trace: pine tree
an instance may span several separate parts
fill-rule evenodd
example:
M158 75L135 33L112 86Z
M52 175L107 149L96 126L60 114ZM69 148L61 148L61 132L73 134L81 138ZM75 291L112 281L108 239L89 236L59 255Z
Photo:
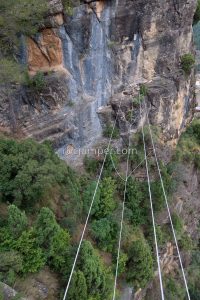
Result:
M22 212L14 205L10 205L8 211L8 226L9 230L13 236L14 237L18 238L22 233L24 231L27 229L28 221L26 216L24 212Z

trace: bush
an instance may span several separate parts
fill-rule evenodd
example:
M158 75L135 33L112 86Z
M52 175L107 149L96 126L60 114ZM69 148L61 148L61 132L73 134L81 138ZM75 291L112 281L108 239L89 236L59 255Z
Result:
M44 75L45 74L41 72L37 72L34 76L31 76L27 73L25 73L25 85L30 88L34 90L35 91L39 91L43 90L46 85L46 80Z
M185 133L183 133L179 141L174 158L174 160L179 161L188 162L192 162L196 167L196 168L200 169L200 120L196 119L190 124Z
M89 157L86 155L84 158L84 166L86 170L89 174L96 174L99 169L99 161L97 159Z
M179 244L181 248L182 249L186 251L191 251L193 248L194 247L193 242L191 238L188 234L184 233L181 238L179 242Z
M197 6L196 11L194 17L194 24L197 24L200 20L200 0L197 0Z
M190 53L186 54L181 57L181 67L185 73L186 75L190 75L193 67L195 63L195 57Z
M73 171L62 162L54 152L48 143L40 144L32 140L26 140L19 142L7 139L0 139L0 154L1 158L0 163L0 185L1 187L0 200L12 203L18 206L29 210L34 207L36 203L40 201L52 188L59 187L63 187L68 195L73 199L79 199L79 185L77 177L74 175Z
M10 205L8 211L8 227L10 231L14 238L18 238L22 233L24 231L27 229L28 221L26 216L24 212L22 212L14 205Z
M38 271L46 264L46 260L43 252L41 248L37 246L36 239L33 230L28 230L30 231L23 232L19 239L16 242L14 246L14 250L18 251L22 256L23 261L22 274L33 273L37 272Z
M127 207L130 211L130 219L131 223L135 226L138 226L144 224L144 211L142 206L142 202L145 200L145 196L141 188L141 183L138 182L132 179L134 178L130 177L129 178L127 184L126 201L126 205Z
M116 237L118 232L118 226L116 222L115 222L111 219L105 218L101 218L103 219L97 220L92 222L91 227L91 233L92 235L95 239L100 249L104 250L105 251L112 252L116 241Z
M141 238L133 242L133 243L129 250L128 256L129 258L127 264L127 280L134 283L135 288L141 288L145 287L145 286L153 276L153 260L150 248L146 241L141 236Z
M110 138L112 134L112 138L115 139L119 139L120 136L119 129L115 127L113 131L113 126L111 125L107 125L104 130L103 132L103 136L109 138Z
M174 227L174 228L176 232L179 237L182 235L183 231L183 222L181 218L175 213L173 213L172 216L172 220Z
M71 300L88 300L87 291L87 289L86 280L84 275L79 269L76 273L75 271L72 278L71 285L69 290L68 299Z
M148 91L148 89L146 85L142 84L140 86L140 95L142 96L146 96Z
M106 270L99 256L92 246L90 242L88 241L84 241L81 248L78 264L78 267L84 275L85 277L89 295L95 297L95 299L109 299L111 288L112 286L110 280L110 275Z
M176 279L171 278L167 278L165 281L165 287L167 292L166 293L166 300L175 300L179 299L180 300L184 300L185 298L186 291L185 290L180 284L180 283L175 280Z

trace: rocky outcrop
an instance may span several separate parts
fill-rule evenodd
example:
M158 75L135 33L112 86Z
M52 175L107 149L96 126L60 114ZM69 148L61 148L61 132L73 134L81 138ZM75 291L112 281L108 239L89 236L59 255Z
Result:
M61 72L62 70L64 71L63 61L62 44L60 39L56 34L53 29L44 29L41 34L38 40L32 38L28 38L28 43L27 47L28 55L28 65L30 73L33 74L37 73L38 71L45 72L53 71L57 71Z
M150 120L153 125L161 127L164 140L174 143L187 122L191 117L191 109L193 105L193 74L186 78L180 67L180 56L186 53L193 52L192 29L192 21L195 8L196 0L190 0L186 2L169 0L162 2L158 0L149 1L143 0L128 0L92 1L76 6L73 11L73 16L68 17L64 14L61 0L51 0L49 19L47 18L46 28L36 37L29 39L27 47L29 68L32 73L39 71L54 71L54 75L46 75L47 83L51 85L43 91L30 95L29 89L24 88L17 92L13 99L18 129L21 134L36 138L40 141L44 139L51 139L61 155L68 144L73 144L75 148L95 143L102 133L104 106L110 103L115 115L122 98L124 105L124 111L118 121L118 125L122 132L122 136L126 135L129 119L125 120L130 101L138 89L138 84L146 82L148 89L148 106L150 113ZM4 107L0 107L0 114L1 126L8 129L10 125L9 113ZM134 131L140 127L139 108L135 106L134 115ZM59 84L60 88L53 89ZM51 80L53 76L55 83Z

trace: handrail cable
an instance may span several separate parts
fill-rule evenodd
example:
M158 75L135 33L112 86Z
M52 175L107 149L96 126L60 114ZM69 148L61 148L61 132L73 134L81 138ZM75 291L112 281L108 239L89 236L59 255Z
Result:
M147 155L146 145L145 141L144 126L142 122L142 134L144 149L145 160L146 166L146 171L148 183L149 198L150 202L151 211L153 227L154 236L156 252L157 261L159 278L161 294L161 299L164 300L164 294L162 278L160 263L159 253L157 237L155 221L153 205L152 196L150 179L149 175L149 171ZM140 111L140 118L142 121L142 113L141 104L140 95L139 93Z
M129 167L130 151L129 151L131 139L131 132L132 122L130 124L129 130L128 147L128 153L126 165L126 174L124 190L124 196L122 206L121 218L120 227L119 239L118 244L117 261L115 275L114 285L113 294L113 298L111 299L115 300L116 294L116 289L118 276L119 262L121 246L122 236L123 227L124 217L125 205L127 189L127 183L128 177ZM132 121L133 111L133 107L132 105L131 116L131 121Z
M157 167L159 175L162 188L165 200L169 218L176 246L180 264L183 276L185 286L188 298L190 300L190 296L188 287L187 280L185 274L181 257L175 231L172 219L170 210L167 196L163 180L161 172L160 166L157 155L155 145L153 138L152 132L149 120L149 118L147 110L146 101L145 103L145 109L147 116L147 121L149 129L151 141L153 148L154 155L156 162Z
M71 271L65 291L64 295L63 300L65 300L67 296L69 288L72 278L77 261L80 250L83 240L88 223L93 206L95 199L96 194L99 186L103 171L107 157L108 153L110 151L106 151L105 155L100 172L95 189L92 199L89 209L85 224L83 229L79 243L75 257L72 267ZM109 150L113 136L114 131L116 126L117 121L117 117L121 107L122 101L121 99L119 106L117 114L115 120L109 140L108 146L107 149Z

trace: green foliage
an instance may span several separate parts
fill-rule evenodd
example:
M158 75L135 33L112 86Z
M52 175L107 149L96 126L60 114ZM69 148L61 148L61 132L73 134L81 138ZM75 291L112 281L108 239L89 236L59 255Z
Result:
M34 273L41 269L45 264L46 262L43 252L41 248L37 246L35 235L32 229L27 231L22 233L20 237L16 242L14 246L14 250L18 251L22 256L23 260L23 267L21 272L24 274L30 273Z
M113 126L111 125L107 125L104 130L103 132L103 136L109 138L110 138L112 134L112 138L115 139L119 139L120 135L119 130L116 126L113 131Z
M183 222L181 218L175 213L173 213L172 216L172 220L174 227L175 230L178 236L181 236L183 232Z
M195 63L195 56L194 58L193 54L189 53L187 54L186 54L182 56L181 57L181 67L185 73L186 75L190 75L193 67Z
M163 181L165 188L166 193L168 196L168 197L174 192L176 185L176 183L173 177L173 171L174 170L170 169L170 164L169 166L165 166L160 162L161 173L162 175ZM157 211L161 211L162 208L165 207L165 201L162 188L160 181L161 180L157 180L153 182L152 182L151 186L153 199L154 199L154 209Z
M91 215L96 218L99 219L103 218L107 216L115 209L116 205L114 198L115 193L116 189L115 181L110 177L105 177L102 181L99 188L97 190L92 210ZM91 182L85 190L83 194L83 201L84 211L87 213L89 209L96 187L96 182Z
M10 251L0 252L0 271L6 272L10 270L12 268L15 272L19 273L22 269L23 263L22 256L16 251L12 250Z
M41 72L37 72L34 76L30 76L27 71L25 74L25 85L31 89L35 91L39 91L43 90L46 85L46 81L45 78L44 73Z
M22 212L14 205L10 205L8 211L8 227L10 231L14 238L18 238L22 233L27 228L28 222L27 218L24 212Z
M53 268L56 271L62 274L66 274L69 272L70 252L70 238L69 234L66 230L59 228L59 230L53 234L50 249L49 256L50 264Z
M180 248L186 251L191 251L193 249L194 245L194 244L191 238L188 234L184 233L181 237L181 238L179 242L179 244Z
M65 10L68 15L72 15L73 13L73 0L62 0L63 6Z
M14 271L12 270L14 269L9 269L7 276L7 284L12 287L14 284L16 280L16 275Z
M116 237L118 232L118 226L116 222L115 222L110 218L102 218L102 219L94 221L93 222L91 225L91 231L92 235L95 239L100 249L104 250L105 251L112 252L114 246L116 241Z
M150 248L142 236L141 238L133 242L132 245L129 250L128 256L129 258L127 264L127 280L133 283L135 287L135 288L144 287L151 278L152 278L153 274L153 260Z
M79 187L78 182L71 169L64 164L53 151L51 147L47 143L39 144L31 140L27 140L19 142L12 140L4 139L0 139L0 154L1 158L0 165L0 200L6 202L8 201L26 209L32 207L44 197L44 195L54 187L58 187L65 186L65 192L73 199L79 199Z
M109 299L108 294L109 294L111 285L110 284L110 278L109 280L110 275L106 272L104 265L103 265L101 260L97 253L94 249L89 241L84 241L81 248L79 260L78 265L79 268L83 273L85 277L87 286L88 288L88 294L92 296L97 297L97 299Z
M142 99L140 97L135 97L137 98L133 98L132 102L134 107L135 105L136 107L140 105ZM129 114L130 112L130 117L129 120L131 117L132 113L130 110ZM130 119L130 121L131 121L131 120Z
M93 198L93 197L96 187L97 182L93 181L88 184L83 192L83 210L85 214L87 214L89 210L90 205ZM100 208L98 208L100 200L100 190L101 189L97 188L96 194L94 199L93 206L91 213L91 216L94 216L98 210Z
M27 35L29 36L35 34L42 23L43 23L44 15L47 11L47 1L33 0L19 0L15 1L9 0L1 0L0 7L0 34L1 38L0 49L4 54L9 54L13 52L13 50L18 43L20 34Z
M114 151L116 150L111 149L109 150L108 151L108 155L104 165L104 171L103 173L104 177L108 177L112 176L113 172L114 172L116 167L117 169L119 164L119 155ZM115 166L115 168L114 169L113 163Z
M145 84L141 84L140 87L140 95L142 96L146 96L148 91L148 89L146 85Z
M118 168L119 162L119 157L116 152L112 149L110 149L106 160L104 166L104 177L108 177L112 176L112 174L115 169L116 168ZM114 169L113 163L115 166L115 167Z
M20 232L18 229L16 237L15 226L16 218L12 223L8 223L9 227L0 228L0 256L1 260L0 265L0 271L7 272L10 270L22 275L39 271L46 263L54 270L65 276L67 275L69 271L71 246L70 243L70 237L68 232L60 227L56 221L54 214L47 208L42 208L40 212L33 228L27 226L26 230ZM24 214L17 210L19 216L21 214L26 218ZM15 235L12 234L14 231Z
M86 155L84 158L84 166L86 170L89 174L96 174L99 169L99 161L97 159L89 157Z
M1 58L0 61L0 84L7 85L10 83L22 82L22 77L23 79L22 72L22 71L20 67L14 60L5 58Z
M69 300L88 300L87 289L86 280L84 274L79 270L76 272L74 272L72 279L71 285L69 290L68 297Z
M120 254L119 259L118 274L120 275L126 272L126 267L128 259L128 255L125 253L121 251ZM114 267L116 266L117 252L116 254L113 261L114 261ZM114 271L115 273L115 268Z
M48 208L45 208L45 207L41 209L39 214L35 223L35 228L34 226L35 231L37 234L37 243L42 247L45 249L49 250L51 245L52 239L55 233L59 230L59 226L56 221L55 216L52 211Z
M185 133L183 133L179 141L174 158L174 160L178 161L187 162L192 162L196 167L196 168L200 169L200 121L199 119L195 119L189 126L187 129Z
M113 212L116 207L116 204L114 199L115 195L116 187L115 181L110 177L104 177L100 185L100 201L98 206L98 210L95 212L95 216L98 218L102 218L107 216L112 212Z
M185 290L180 283L179 283L174 279L171 277L165 280L166 298L168 300L175 300L179 299L180 300L184 300L185 298L185 294L186 294Z
M197 6L196 11L194 17L194 24L197 24L200 20L200 0L197 0Z
M69 258L70 246L70 237L68 232L60 228L56 221L55 216L51 210L47 208L42 208L40 212L36 221L34 229L36 233L36 238L37 242L44 251L45 255L48 259L49 263L54 269L62 274L66 274L68 271Z
M126 201L126 205L127 207L130 211L130 220L133 225L136 226L142 225L144 222L144 213L142 205L142 203L144 200L144 194L142 191L141 187L141 183L138 182L131 177L129 177L127 184Z

